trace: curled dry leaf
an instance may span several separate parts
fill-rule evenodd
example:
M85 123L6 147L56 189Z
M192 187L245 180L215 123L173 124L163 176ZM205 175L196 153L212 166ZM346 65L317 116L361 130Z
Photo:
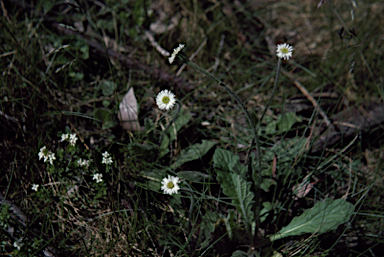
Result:
M131 87L124 97L121 103L119 104L119 108L118 117L122 124L124 129L131 131L140 131L140 125L138 121L137 109L137 100L135 96L133 88Z

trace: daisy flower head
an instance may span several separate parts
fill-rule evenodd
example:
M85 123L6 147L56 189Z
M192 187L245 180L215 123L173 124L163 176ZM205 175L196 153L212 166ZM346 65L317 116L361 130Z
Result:
M102 158L103 156L102 160L102 164L108 164L106 165L111 164L113 163L112 158L108 152L107 151L103 153L102 154Z
M179 44L179 46L173 50L173 54L172 52L171 57L169 57L169 61L171 65L174 61L176 57L179 53L182 54L182 52L179 52L184 48L185 44ZM185 61L183 57L183 62Z
M167 110L172 109L176 101L175 96L171 91L167 90L162 90L157 96L156 98L156 102L160 110Z
M161 183L162 185L161 189L165 192L162 193L171 195L175 193L176 195L179 189L180 191L180 188L178 184L179 182L179 178L177 177L172 176L168 175L168 178L164 177Z
M286 43L281 44L277 45L277 56L285 60L289 60L290 57L292 57L293 47Z
M93 180L96 180L96 183L99 183L103 181L102 178L102 174L98 173L97 173L93 175Z
M32 190L37 191L38 191L38 189L39 185L37 184L33 184L32 186Z

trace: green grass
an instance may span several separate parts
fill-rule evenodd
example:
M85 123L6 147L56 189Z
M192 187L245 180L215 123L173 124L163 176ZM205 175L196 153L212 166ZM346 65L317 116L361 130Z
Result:
M101 2L85 1L63 2L36 1L29 7L22 7L15 1L2 1L0 45L1 161L0 192L3 200L0 215L0 253L5 256L44 256L44 248L57 256L246 256L234 251L248 252L248 256L272 256L278 252L286 256L379 256L383 247L382 232L384 212L381 201L383 189L383 137L381 122L346 137L347 132L337 131L340 137L334 144L312 150L327 127L311 103L295 85L295 79L305 86L335 125L345 122L352 128L356 119L336 119L334 115L353 107L369 120L371 108L383 104L383 70L382 5L380 1L358 1L355 9L349 1L328 1L317 9L317 1L202 1L109 1ZM269 238L313 206L327 198L344 199L355 206L350 219L328 232L321 234L304 233L270 242ZM169 65L168 59L155 49L144 35L149 29L159 45L170 52L180 43L184 43L187 56L195 55L193 62L215 75L239 96L248 110L254 123L258 125L261 164L256 163L257 148L251 147L252 131L239 105L222 87L187 65L176 78L180 65ZM251 174L261 170L262 180L260 200L262 212L260 228L253 228L246 221L239 203L230 194L237 189L231 183L238 178L243 190L255 201L258 189ZM119 104L130 87L134 89L138 104L138 118L142 130L137 132L124 130L118 118ZM167 141L159 148L158 141L175 111L163 112L156 107L155 97L163 89L171 90L181 102L181 112L166 134ZM276 45L284 41L295 48L292 59L283 62L276 95L271 96L277 69ZM160 188L162 179L168 174L180 176L182 190L172 196L164 194ZM204 140L216 143L174 169L188 150L193 154ZM39 149L44 146L56 155L53 166L38 158ZM220 149L228 150L228 158L234 160L227 171L217 159ZM314 187L303 197L298 197L293 188L303 182ZM78 138L75 147L60 141L62 133L76 134ZM102 153L107 151L112 155L113 164L102 164ZM92 160L88 169L77 165L78 158ZM95 173L103 174L103 182L98 183L92 178ZM16 207L28 218L23 225ZM116 58L107 48L130 59ZM250 153L254 165L248 166L246 162ZM20 251L13 243L22 238ZM38 191L32 191L32 184L40 184ZM170 29L154 28L155 22ZM258 236L253 241L252 228ZM250 205L253 214L256 206Z

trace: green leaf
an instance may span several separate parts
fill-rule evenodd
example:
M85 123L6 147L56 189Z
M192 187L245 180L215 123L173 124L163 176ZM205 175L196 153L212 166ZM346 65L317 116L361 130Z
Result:
M225 221L226 230L230 239L232 239L233 235L233 229L235 228L235 224L233 220L235 217L235 211L234 209L230 209L229 208L227 217Z
M176 173L179 178L185 179L189 181L195 182L199 182L203 179L209 179L210 176L199 171L181 171Z
M192 117L189 112L185 111L183 111L177 118L174 123L174 124L171 125L167 132L170 137L170 142L171 142L175 139L175 135L174 130L176 130L176 133L185 125L190 121Z
M293 125L297 122L301 122L302 121L302 117L298 116L296 116L296 114L292 112L287 112L289 113L280 114L277 116L277 120L273 120L271 116L265 116L263 120L267 125L266 124L265 130L264 128L266 134L274 134L278 131L279 132L285 132L291 129Z
M214 164L214 168L230 172L235 172L240 175L245 176L247 169L246 167L240 164L240 160L238 155L235 155L230 151L218 148L217 150L216 148L213 158Z
M116 88L116 84L114 82L110 81L105 81L101 83L102 94L105 96L109 96L113 94Z
M231 257L248 257L248 256L245 252L240 250L236 250L236 251L232 253Z
M102 122L104 122L110 120L110 111L108 109L102 108L96 108L94 111L94 118Z
M166 135L164 135L163 139L160 146L160 151L159 158L163 157L163 156L169 152L169 147L168 147L170 142L169 139L170 138Z
M251 190L251 182L247 182L245 177L247 170L245 166L240 164L239 157L231 152L227 150L221 149L216 149L215 153L213 157L214 163L214 167L217 174L217 178L222 188L225 195L232 198L232 202L243 216L244 222L248 227L250 227L254 218L254 214L251 210L254 202L254 194Z
M127 148L130 155L134 155L145 160L147 161L145 162L153 162L157 160L157 157L160 150L158 146L153 144L146 144L134 143L130 143Z
M142 176L147 180L143 183L137 182L137 185L141 186L146 189L151 190L158 192L160 192L161 186L161 182L164 177L166 177L167 173L166 170L152 170L150 171L143 171L141 172Z
M223 215L213 212L208 211L203 217L202 220L200 227L199 237L198 241L198 245L201 245L202 248L206 247L209 244L211 237L210 235L215 231L215 225L216 223ZM202 238L206 239L201 243Z
M202 140L202 144L195 144L191 146L186 150L182 150L180 157L179 157L173 165L174 170L175 169L179 167L179 166L189 161L195 160L200 158L206 154L206 153L217 143L212 141Z
M343 223L348 222L354 210L354 205L348 202L343 199L338 199L336 200L328 198L321 202L317 202L312 209L305 210L303 214L298 217L294 218L289 225L281 229L281 231L271 236L270 239L272 241L286 237L291 236L300 235L304 233L316 233L320 234L336 229L339 225Z
M222 188L225 195L232 198L232 203L236 205L236 207L242 215L245 222L249 227L254 219L254 214L251 209L254 203L253 198L254 200L254 194L251 190L251 182L247 182L241 175L231 172L232 173L216 170L217 174L217 178Z
M260 184L260 188L264 190L265 192L269 192L269 188L271 185L275 185L277 184L275 180L267 178L264 178L262 181L261 186Z
M290 112L279 115L278 116L277 125L280 132L284 132L290 130L294 124L298 121L301 122L302 120L302 118L295 115L295 113Z

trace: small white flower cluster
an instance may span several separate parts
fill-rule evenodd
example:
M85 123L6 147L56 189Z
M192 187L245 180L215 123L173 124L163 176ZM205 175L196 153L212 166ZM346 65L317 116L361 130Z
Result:
M66 133L68 134L62 134L61 137L61 142L65 141L69 141L70 145L75 146L76 142L78 139L76 134L70 134Z
M171 195L175 193L176 195L179 189L180 191L180 188L178 184L179 182L179 178L177 177L172 176L168 175L168 178L165 177L162 181L161 183L162 185L161 189L164 191L164 194L167 194Z
M96 183L99 183L103 181L102 178L102 174L98 173L97 173L93 175L93 180L96 180Z
M156 100L156 102L160 110L168 110L172 108L175 104L176 101L175 96L171 91L167 90L163 90L157 95Z
M32 190L37 191L38 191L39 184L32 184Z
M52 151L46 149L46 146L45 146L41 148L40 147L40 152L38 153L39 159L39 160L44 157L44 162L45 162L49 161L52 166L53 164L53 160L55 160L56 159L55 154L51 152Z
M292 57L293 47L286 43L281 44L277 45L277 56L280 58L287 60L289 60L290 57Z
M15 241L13 245L18 250L20 251L21 248L24 244L21 242L22 240L23 239L19 239Z
M81 158L77 161L78 166L82 167L86 167L86 169L88 169L90 162L90 160L85 160Z
M113 163L112 158L108 152L107 151L103 153L102 154L102 158L103 156L102 160L102 164L106 164L108 165Z
M177 54L184 48L185 44L179 44L179 46L178 47L174 49L173 53L172 53L170 58L169 59L170 64L172 64Z

